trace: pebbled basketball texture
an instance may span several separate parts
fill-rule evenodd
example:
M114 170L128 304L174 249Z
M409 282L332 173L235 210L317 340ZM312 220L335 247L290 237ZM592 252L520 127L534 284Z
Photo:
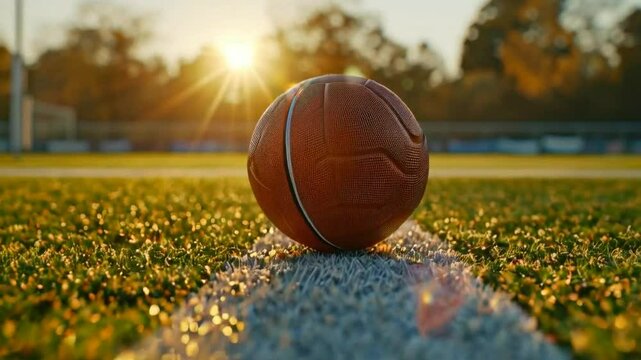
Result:
M352 250L368 247L386 238L406 220L419 203L425 190L429 170L427 142L422 130L409 109L392 91L372 80L352 76L326 75L304 81L280 96L268 107L257 124L250 143L248 159L248 175L253 192L264 213L281 231L296 241L321 251Z

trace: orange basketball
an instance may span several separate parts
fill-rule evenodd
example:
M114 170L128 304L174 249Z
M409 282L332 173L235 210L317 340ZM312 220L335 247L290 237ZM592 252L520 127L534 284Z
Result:
M352 76L326 75L304 81L277 98L263 114L254 131L249 147L248 172L250 183L257 201L268 218L284 233L296 241L321 251L352 250L368 247L386 238L408 218L422 198L428 178L428 150L425 136L410 110L392 91L372 80Z

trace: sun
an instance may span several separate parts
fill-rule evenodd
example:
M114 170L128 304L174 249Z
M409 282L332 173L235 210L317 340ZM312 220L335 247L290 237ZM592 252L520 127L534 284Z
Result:
M232 70L242 70L249 69L253 64L253 50L252 46L248 43L236 42L224 44L221 48L223 55L224 56L228 66Z

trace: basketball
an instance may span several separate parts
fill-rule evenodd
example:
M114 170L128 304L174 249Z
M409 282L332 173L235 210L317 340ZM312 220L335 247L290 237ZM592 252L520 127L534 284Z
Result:
M314 249L325 252L362 249L373 245L389 236L409 217L422 198L426 187L429 169L428 147L425 135L409 108L390 90L375 81L353 76L325 75L304 81L278 97L265 111L258 122L251 138L247 164L249 181L258 204L275 226L291 238Z

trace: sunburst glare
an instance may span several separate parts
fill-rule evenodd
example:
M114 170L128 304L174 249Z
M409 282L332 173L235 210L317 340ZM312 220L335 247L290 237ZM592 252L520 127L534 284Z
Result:
M224 56L228 66L232 70L245 70L251 68L253 64L253 49L251 44L242 42L235 42L224 44L221 48L222 52Z
M225 121L224 132L231 135L236 129L235 121L251 120L253 115L253 107L264 100L271 101L273 93L261 75L266 63L255 60L255 49L253 43L233 40L223 43L219 43L216 52L221 56L211 56L204 58L204 62L199 64L200 69L189 63L186 71L200 71L200 77L196 76L196 80L167 98L164 102L145 112L145 116L165 116L178 106L190 101L195 95L211 93L212 97L202 116L197 130L191 140L195 144L204 140L211 131L223 131L221 126L211 124L217 119L217 113L223 105L227 104L225 116ZM260 100L256 99L255 94L259 94Z

